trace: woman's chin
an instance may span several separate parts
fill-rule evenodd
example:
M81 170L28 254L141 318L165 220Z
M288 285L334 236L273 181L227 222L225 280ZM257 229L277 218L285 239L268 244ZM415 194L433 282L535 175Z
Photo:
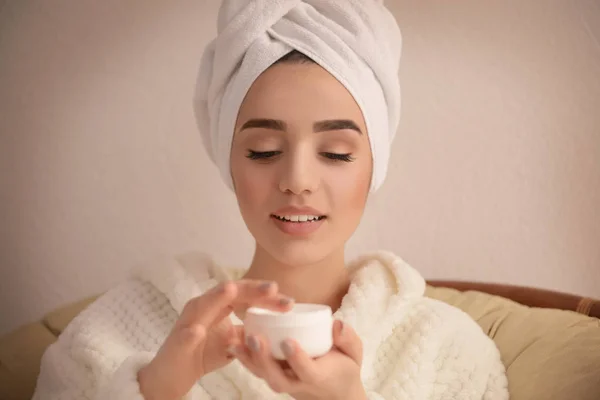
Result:
M270 253L270 255L281 263L292 268L317 264L333 254L332 248L323 242L319 243L315 243L311 241L288 241L290 242L279 243L268 246L266 250Z

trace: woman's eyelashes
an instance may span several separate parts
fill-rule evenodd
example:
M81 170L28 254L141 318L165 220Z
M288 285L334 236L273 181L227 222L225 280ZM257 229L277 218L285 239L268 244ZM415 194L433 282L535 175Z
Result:
M262 160L271 159L280 154L281 154L281 151L267 151L261 152L250 150L248 150L247 158L254 160Z
M269 160L273 160L283 152L279 151L263 151L261 152L252 150L248 150L247 156L246 157L252 160L261 160L265 161ZM337 161L350 162L355 161L351 153L339 153L325 152L321 152L320 155L325 158L332 161Z
M351 153L333 153L326 152L322 153L319 153L323 156L331 160L336 161L340 161L349 162L354 161L354 158L353 158Z

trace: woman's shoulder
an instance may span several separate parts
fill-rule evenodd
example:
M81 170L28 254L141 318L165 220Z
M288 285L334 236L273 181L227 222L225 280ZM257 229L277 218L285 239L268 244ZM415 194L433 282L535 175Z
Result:
M430 349L434 349L441 358L456 361L472 359L472 364L491 366L489 365L501 366L500 353L494 341L472 317L459 308L436 299L424 296L411 301L408 309L403 312L405 316L397 326L390 340L396 340L400 337L406 341L407 337L420 343L426 343Z
M442 332L449 334L467 335L468 334L487 337L487 335L472 317L461 309L440 300L431 298L424 295L421 298L415 299L412 306L415 320L420 320L427 324L434 326L437 332Z
M130 343L140 342L140 338L151 340L153 336L162 337L176 319L176 314L167 297L150 283L136 278L130 278L118 284L101 295L76 316L72 320L59 337L59 341L83 343L90 346L98 342L100 346L112 342Z
M478 324L466 313L460 309L447 303L426 296L426 281L419 271L395 253L381 250L376 252L366 254L356 259L349 267L353 274L355 286L365 290L369 296L361 296L370 299L379 297L386 300L377 304L386 304L385 313L389 316L394 316L403 323L434 325L437 332L448 332L453 331L483 333Z
M117 369L125 360L134 355L144 356L144 360L156 352L168 334L177 316L166 297L150 283L136 278L125 280L104 293L77 315L59 335L57 340L46 349L42 357L37 387L37 398L48 396L55 398L91 398L99 384L107 383Z
M191 251L173 256L165 256L159 257L134 269L131 276L136 279L149 283L165 295L177 313L181 314L185 305L189 300L202 294L219 283L226 280L235 279L236 270L219 265L209 254L198 251Z
M424 296L415 302L416 318L418 322L416 327L422 331L422 338L426 338L430 342L437 343L441 358L445 359L444 363L446 364L451 361L457 363L471 363L485 369L494 370L503 368L500 353L495 342L472 317L462 310L454 306L439 300Z
M111 337L121 340L131 336L133 331L137 335L151 335L155 332L161 335L168 331L187 302L212 286L220 279L226 279L227 271L215 265L207 255L197 252L189 252L170 257L163 256L137 266L120 282L102 294L74 318L61 335L64 339L78 337L79 339L90 340L97 337Z

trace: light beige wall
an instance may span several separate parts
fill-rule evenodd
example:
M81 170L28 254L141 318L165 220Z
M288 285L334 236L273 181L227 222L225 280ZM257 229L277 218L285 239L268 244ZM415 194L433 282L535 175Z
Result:
M36 318L55 307L105 289L122 279L130 267L161 254L195 249L208 250L225 262L244 265L252 253L252 242L238 214L234 197L224 188L201 148L190 105L196 70L203 45L213 33L217 1L61 1L5 1L0 16L0 333ZM364 221L348 247L349 256L375 248L388 248L398 253L429 277L485 280L538 286L600 296L600 8L595 0L388 1L404 31L403 88L403 118L387 183L370 201Z

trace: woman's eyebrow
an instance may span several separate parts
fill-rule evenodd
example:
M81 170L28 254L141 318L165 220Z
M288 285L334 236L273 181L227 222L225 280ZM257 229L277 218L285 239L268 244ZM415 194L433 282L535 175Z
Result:
M326 120L315 122L313 125L314 132L321 132L337 130L353 130L362 135L362 131L354 121L346 119L338 119L336 120ZM257 128L268 129L280 131L287 131L287 125L284 121L280 120L261 118L251 119L245 122L240 129L241 130Z
M353 130L362 135L362 131L354 121L345 119L340 119L338 120L329 120L319 121L313 124L313 128L314 132L319 132L337 130Z
M281 131L286 131L287 127L286 123L280 120L266 119L261 118L259 119L251 119L245 122L240 129L240 131L247 129L258 128L269 129Z

